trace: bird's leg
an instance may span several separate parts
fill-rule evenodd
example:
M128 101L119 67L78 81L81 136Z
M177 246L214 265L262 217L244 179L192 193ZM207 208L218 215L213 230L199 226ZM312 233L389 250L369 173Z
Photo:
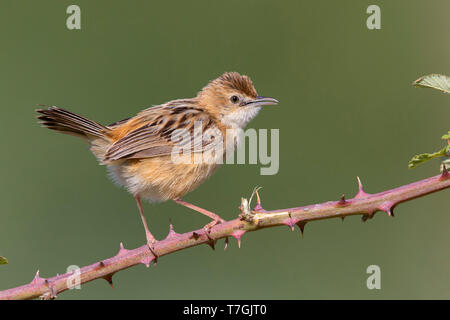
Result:
M189 208L205 215L213 219L213 221L205 226L208 229L212 228L216 224L225 222L225 220L223 219L218 215L212 212L185 201L181 199L174 199L174 202Z
M142 222L144 226L146 234L147 245L149 246L150 250L155 257L157 257L157 256L154 251L154 246L153 248L154 242L155 244L157 240L156 239L149 230L144 214L144 212L142 206L141 200L139 195L136 195L135 197L139 210L141 216Z

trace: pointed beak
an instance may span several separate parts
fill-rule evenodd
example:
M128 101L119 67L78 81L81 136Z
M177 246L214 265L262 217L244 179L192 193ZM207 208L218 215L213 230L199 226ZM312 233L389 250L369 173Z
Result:
M258 96L257 98L246 103L246 105L258 106L269 105L274 105L278 104L278 100L275 99L270 97L266 97Z

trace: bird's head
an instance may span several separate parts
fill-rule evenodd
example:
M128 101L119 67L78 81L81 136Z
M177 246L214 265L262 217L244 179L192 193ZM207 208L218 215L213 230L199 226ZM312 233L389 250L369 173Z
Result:
M240 74L236 72L228 72L213 80L198 93L197 98L199 103L205 110L223 123L226 127L236 127L243 128L256 116L263 105L273 105L279 102L274 98L258 96L251 80L248 76Z

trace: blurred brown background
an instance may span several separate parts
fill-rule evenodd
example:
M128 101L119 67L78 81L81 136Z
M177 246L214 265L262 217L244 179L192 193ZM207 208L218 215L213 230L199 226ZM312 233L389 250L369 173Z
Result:
M238 71L251 76L260 94L279 98L280 107L264 109L249 127L280 129L280 172L275 176L260 176L258 165L231 165L223 167L208 181L185 199L230 219L236 216L241 196L248 197L256 184L265 187L260 191L267 210L338 199L342 193L352 196L357 190L356 178L359 174L368 192L378 192L439 173L437 161L409 171L406 164L413 154L440 149L440 136L449 129L450 97L435 91L413 88L410 82L427 73L450 74L449 1L431 1L209 1L21 1L3 0L0 5L0 107L1 113L0 254L7 257L11 264L0 267L0 290L30 282L38 268L45 278L65 271L69 264L83 266L116 254L121 240L129 249L142 245L145 239L135 202L129 194L113 185L82 141L38 127L34 112L37 103L57 105L106 124L131 116L145 107L177 98L191 97L211 79L226 71ZM274 228L245 235L240 250L233 240L228 251L201 246L163 257L156 267L139 266L116 274L114 291L105 281L96 281L60 295L61 299L198 299L244 298L249 299L450 298L450 237L449 192L445 191L398 206L395 219L382 214L363 224L358 217L329 220L307 224L304 239L287 228ZM144 205L153 232L159 239L166 236L171 217L177 232L186 232L208 223L207 218L172 203ZM66 27L66 7L74 3L81 7L82 30L69 32ZM382 290L366 289L366 267L375 263L381 267ZM371 3L380 5L382 30L368 30L366 9Z

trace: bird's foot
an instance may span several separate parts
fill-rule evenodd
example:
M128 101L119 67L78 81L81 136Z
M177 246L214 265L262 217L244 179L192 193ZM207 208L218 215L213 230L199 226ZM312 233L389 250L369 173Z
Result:
M217 240L212 237L210 233L211 233L211 229L216 225L226 222L227 221L219 217L218 219L215 219L209 223L204 226L203 229L206 235L209 240L207 243L214 251L215 249L215 245L217 241Z
M154 257L154 262L156 263L159 256L157 255L156 251L155 246L154 246L157 242L156 238L150 233L147 233L146 235L147 241L147 245L150 251Z
M178 199L174 199L174 202L189 208L200 213L209 217L214 220L204 226L205 231L207 229L209 230L214 226L220 223L227 222L218 215L217 214L197 206L185 201L180 198L176 198Z

